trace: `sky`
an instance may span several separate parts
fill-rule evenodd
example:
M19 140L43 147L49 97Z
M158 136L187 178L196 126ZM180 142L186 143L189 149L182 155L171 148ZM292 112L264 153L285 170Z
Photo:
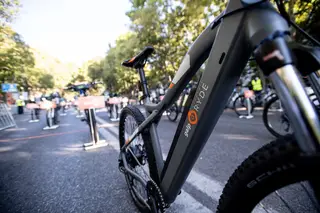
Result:
M35 48L45 52L59 59L64 62L70 62L75 63L80 66L84 62L93 58L106 56L105 55L109 43L113 44L117 37L129 30L129 19L125 14L130 8L129 0L20 0L22 7L17 17L12 26L15 31L22 35L26 43Z

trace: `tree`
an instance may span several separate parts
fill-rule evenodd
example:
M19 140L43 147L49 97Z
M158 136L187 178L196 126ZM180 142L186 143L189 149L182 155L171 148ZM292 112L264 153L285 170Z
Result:
M11 22L14 18L14 17L18 11L18 10L20 6L20 1L18 0L0 0L0 23L2 27L5 23Z
M12 30L9 26L0 26L1 30L0 45L0 82L13 82L18 83L21 87L29 88L30 84L28 80L31 70L34 66L34 58L29 46L25 43L20 35Z
M79 73L72 78L75 79L84 79L89 78L92 80L103 80L108 90L120 93L129 94L132 90L136 89L139 78L136 72L132 69L121 66L121 64L124 60L129 59L137 54L146 46L154 46L155 52L149 59L147 66L145 67L146 75L150 87L153 87L160 82L166 84L169 78L172 78L179 67L182 59L188 50L190 46L200 34L214 19L218 15L225 10L227 1L225 0L155 0L130 0L132 7L126 14L130 19L131 23L130 28L131 31L118 37L114 46L109 45L105 58L101 60L90 60L84 64ZM290 0L285 3L290 17L316 38L320 39L319 33L320 21L320 2L315 0ZM297 34L296 39L302 41L301 35Z
M93 81L97 81L102 79L103 77L103 61L96 61L92 63L88 66L88 75L91 79Z

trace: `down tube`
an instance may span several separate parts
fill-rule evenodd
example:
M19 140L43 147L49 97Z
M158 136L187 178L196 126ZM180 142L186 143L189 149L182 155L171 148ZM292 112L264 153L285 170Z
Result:
M246 45L244 32L242 28L243 24L244 14L240 13L224 20L220 25L215 41L211 50L207 64L198 86L194 99L189 110L188 115L175 146L161 181L161 186L166 202L171 203L175 200L200 153L225 107L227 101L233 90L250 55L250 48Z

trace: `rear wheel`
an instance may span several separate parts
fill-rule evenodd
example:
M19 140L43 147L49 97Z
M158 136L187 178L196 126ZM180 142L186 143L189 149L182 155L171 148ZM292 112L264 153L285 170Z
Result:
M157 177L156 165L152 147L151 144L150 134L148 131L144 131L144 132L136 137L131 143L125 151L126 161L130 170L134 171L146 181L148 181L151 177L154 181L159 182L153 177ZM143 114L136 107L128 105L122 111L120 115L119 128L119 142L120 148L124 146L125 142L133 133L141 123L145 120ZM154 203L150 203L149 195L147 191L147 187L144 186L131 175L128 172L124 171L126 181L132 198L134 202L141 212L151 212L150 207L158 205ZM141 199L145 201L146 202L141 202ZM137 159L139 163L135 160Z
M177 104L175 103L166 111L168 119L173 122L175 122L177 119L179 114L179 110Z
M283 213L290 212L320 212L318 200L316 195L319 190L319 184L312 184L317 188L312 188L309 183L317 183L320 177L318 171L320 164L320 156L307 156L302 154L293 136L288 135L268 144L261 148L246 159L237 169L230 178L227 183L220 198L217 212L222 213L239 212L243 213L256 212L279 212Z

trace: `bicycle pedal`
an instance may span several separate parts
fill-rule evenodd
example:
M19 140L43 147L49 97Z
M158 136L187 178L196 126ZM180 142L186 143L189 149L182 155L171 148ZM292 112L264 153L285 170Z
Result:
M81 118L82 123L83 122L87 120L85 118Z

